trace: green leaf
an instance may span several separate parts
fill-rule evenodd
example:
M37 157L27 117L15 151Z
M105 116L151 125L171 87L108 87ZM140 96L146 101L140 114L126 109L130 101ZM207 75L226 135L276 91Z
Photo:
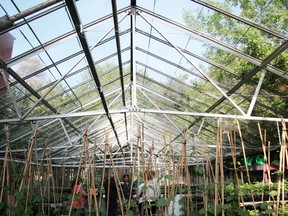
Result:
M200 166L196 166L195 168L195 172L201 175L204 173L204 168Z
M18 192L15 193L15 197L18 199L22 199L26 197L25 196L23 192L16 191Z
M133 216L134 214L132 210L129 210L126 212L127 216Z
M180 194L182 194L186 192L186 189L184 188L180 188L179 191Z
M33 197L32 202L35 203L40 202L42 199L40 195L36 195L34 196Z
M154 189L154 187L152 185L148 185L148 188L152 189L153 191Z
M168 201L171 202L169 201L174 202L175 202L175 197L168 197Z
M206 213L205 208L201 208L199 211L199 213L200 215L204 215Z
M269 191L269 195L272 197L279 195L278 194L278 192L274 190L273 189L270 193Z
M267 203L262 203L260 207L261 207L262 210L266 210L268 207Z
M104 207L100 207L99 210L100 215L105 215L105 208Z
M58 208L54 208L53 213L54 215L58 215L56 214L61 210Z
M158 207L162 207L168 205L169 201L169 200L164 199L166 198L163 198L159 199L156 203L156 204Z
M267 214L271 214L275 211L272 209L268 209L264 212Z
M147 185L143 185L143 187L141 189L142 193L143 192L148 189L148 186Z
M172 175L165 175L164 179L167 180L172 181L170 180L174 180L173 179Z

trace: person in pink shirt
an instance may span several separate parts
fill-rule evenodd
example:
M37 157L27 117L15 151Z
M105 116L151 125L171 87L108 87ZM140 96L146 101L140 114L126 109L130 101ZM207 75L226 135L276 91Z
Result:
M75 180L75 182L72 187L72 194L76 194L75 195L73 203L73 207L75 212L79 212L81 215L86 216L87 214L87 209L85 207L85 202L87 195L88 194L84 191L82 182L82 178L79 177L78 181Z

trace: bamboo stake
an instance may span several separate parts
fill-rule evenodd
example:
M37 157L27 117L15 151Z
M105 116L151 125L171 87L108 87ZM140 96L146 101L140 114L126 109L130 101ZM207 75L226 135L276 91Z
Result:
M107 201L106 206L106 215L108 215L109 207L109 202L110 198L109 200L110 192L110 174L111 170L109 169L111 169L109 166L108 181L108 192L105 191L105 197ZM109 147L108 140L107 136L109 135L105 134L105 157L108 151L108 154L110 150ZM106 197L107 195L107 199ZM106 160L106 157L105 158Z
M281 158L282 142L283 136L282 138L283 131L283 129L281 134L280 130L280 127L278 122L276 122L277 126L277 130L279 141L280 146L279 161L279 168L278 168L280 171ZM274 209L276 210L275 214L278 215L279 202L278 201L278 195L276 198L276 207ZM279 190L278 192L279 186L279 176L278 179L278 188L277 190L279 196Z
M30 190L30 186L32 179L31 181L32 176L31 171L31 163L29 163L29 169L28 174L29 172L28 177L28 182L26 190L26 196L25 211L23 212L27 213L28 209L28 203L30 199L29 200ZM32 160L32 156L31 154L31 158L30 162ZM30 197L31 199L31 196Z
M91 207L91 200L92 196L90 194L90 190L89 190L91 186L90 180L91 170L91 164L89 154L89 147L88 136L87 136L83 143L83 147L84 157L85 164L84 167L85 167L84 171L84 175L86 178L87 191L88 203L88 207L90 213ZM88 124L87 126L87 131L88 129ZM95 155L92 155L92 159L93 157ZM94 184L95 186L95 183ZM84 207L85 209L85 206Z
M287 148L286 135L284 140L283 147L283 159L282 164L283 162L282 177L282 186L281 184L282 190L282 212L284 212L285 204L285 183L284 185L285 181L285 160L286 160L285 156L287 152L286 150ZM285 133L287 133L286 131L285 129ZM285 127L286 129L286 124Z
M34 128L32 130L32 135L31 140L28 145L28 151L26 155L25 165L24 166L23 171L22 173L23 177L20 183L19 190L20 193L22 191L23 183L24 185L25 173L26 175L29 167L30 167L32 156L32 150L34 145L35 139L36 141L36 136L38 128L38 124L36 124ZM14 207L16 207L18 204L18 200L20 199L17 199Z
M176 174L175 172L176 180L180 181L179 180L181 175L183 178L183 168L184 170L183 165L183 146L182 144L181 150L181 154L179 158L178 163L175 170ZM179 189L178 189L180 192L183 187L183 185L180 185L180 188L178 185ZM186 202L186 196L185 198L185 204ZM181 193L180 195L182 195Z
M166 128L164 128L164 160L165 164L164 169L164 178L167 174L166 162L167 160L166 156L167 154L167 149L166 134ZM164 198L166 201L167 197L167 181L165 177L164 182ZM167 213L168 209L167 211L167 206L164 206L164 215L168 215ZM165 120L165 124L166 126L166 122ZM173 183L174 185L174 180ZM174 213L174 208L173 210ZM174 205L172 206L174 207Z
M111 163L114 174L116 186L118 196L120 205L120 209L121 209L122 216L124 216L124 211L123 204L122 200L124 200L121 198L124 198L123 192L121 187L119 187L120 183L119 177L117 171L115 167L114 162L112 158L111 148L109 148L110 161Z
M8 188L10 189L10 172L8 160L8 155L9 155L11 162L12 165L13 163L13 158L10 149L10 131L8 127L8 126L5 127L6 133L6 149L4 158L3 171L3 179L2 177L3 182L1 183L4 183L5 179L5 169L6 171L6 183ZM12 190L8 190L7 193L7 200L8 210L7 212L8 216L12 215L11 214L11 212L10 207L14 205L13 200L14 202L14 198ZM15 173L15 169L13 165L12 168L14 173ZM2 197L1 197L0 202L2 202ZM4 189L2 184L2 190ZM3 191L1 191L2 195L3 195ZM6 162L7 164L4 163Z
M169 174L173 174L171 175L173 176L172 181L172 186L170 183L168 188L167 195L169 197L174 197L176 195L175 192L175 184L176 180L178 180L177 176L175 176L175 170L176 168L175 163L176 165L175 160L173 156L172 140L172 136L171 129L169 131L169 144L170 142L169 149L169 161L168 166ZM163 213L164 215L168 215L168 206L164 206ZM174 212L174 201L173 203L173 207L172 212ZM171 172L171 162L172 164L172 173ZM164 196L165 198L166 194L164 191ZM165 182L164 183L165 185Z
M40 172L39 163L37 151L37 147L35 143L34 149L36 168L37 173L36 174L38 178L37 179L37 180L39 184L39 180ZM39 185L38 191L39 189L41 199L44 206L43 200L44 200L44 199L42 191L42 189ZM42 208L42 212L44 215L44 207ZM41 160L40 163L41 165ZM39 206L38 207L39 209Z
M67 153L67 151L64 151L64 158L62 162L61 171L61 188L60 197L60 201L63 203L64 200L62 200L63 198L63 192L65 181L65 165Z
M198 194L198 187L197 187L200 183L200 177L198 172L196 172L195 180L196 184L195 190L195 194ZM199 154L195 153L196 155L196 167L199 167L199 162L198 162L199 160L198 155ZM196 213L198 210L198 202L196 198ZM193 145L195 152L196 152L196 146L195 141ZM204 171L203 161L202 162L202 167ZM203 191L203 196L204 198L205 191ZM206 188L205 185L204 187Z
M44 167L43 169L44 165L43 167L44 161L45 156L46 158L46 148L48 145L48 139L45 139L44 149L43 151L42 158L40 162L40 167L41 169L40 176L42 176L43 178L44 174ZM41 181L40 193L42 198L41 203L41 207L43 215L45 211L44 201L45 191L46 190L42 189L44 185L43 184L44 180L43 182Z
M50 151L49 164L49 168L51 175L52 189L54 206L56 206L57 200L56 194L55 187L54 177L52 167L52 144L50 144Z
M270 162L267 158L266 149L266 133L265 131L265 135L263 138L261 127L259 123L258 122L258 127L260 135L260 137L262 145L263 152L264 156L264 160L267 172L268 172L268 177L269 185L271 185L271 181L270 166ZM270 151L269 152L270 154Z
M152 147L150 147L149 150L149 161L151 161L150 165L149 163L148 166L148 170L152 170L152 156L153 150L152 152ZM154 185L154 178L153 181L153 187L156 186L158 185ZM153 188L153 190L156 190L156 188ZM152 212L149 213L152 214ZM153 142L152 145L153 147ZM155 197L155 192L154 195Z
M186 147L186 142L187 130L185 129L184 137L182 146L181 150L181 154L178 163L178 167L177 172L180 177L180 175L185 179L183 180L187 180L186 175L184 175L183 171L186 171L185 167L185 163ZM187 185L182 186L181 184L180 190L183 186L184 191L186 191L185 198L185 202L188 216L189 210L190 212L189 203L189 197L187 195Z
M283 151L285 139L284 129L283 127L282 134L282 138L281 147L279 155L279 171L282 171L283 159ZM276 210L276 215L278 215L278 212L280 200L280 193L282 181L282 176L278 176L278 188L277 193L278 191L277 195Z
M28 167L31 161L32 149L34 145L34 143L36 139L36 135L38 128L38 124L36 124L32 131L31 142L30 140L28 151L26 157L26 159L23 171L23 175L25 175L27 172ZM24 177L21 181L19 188L19 193L20 191L21 193L22 189L24 182Z
M116 170L113 159L112 158L112 153L110 147L108 143L108 136L107 134L105 142L108 146L110 162L110 169L111 171L111 166L112 164L112 169L114 173L115 182L116 184L117 194L119 199L120 207L122 215L124 215L124 210L123 205L122 198L125 198L124 197L123 193L122 188L119 187L120 183L120 181L117 173ZM108 214L109 198L109 196L107 199L107 207L106 214ZM108 192L108 196L110 195L110 177L109 179Z
M280 154L280 158L279 171L282 173L281 176L279 176L278 188L277 205L277 210L279 207L280 200L280 196L282 193L282 201L281 199L282 207L282 212L284 212L284 208L285 204L284 199L284 189L285 171L285 164L286 146L286 139L288 138L287 134L287 130L286 125L284 121L282 121L282 142ZM281 190L281 193L280 192Z
M105 190L105 197L107 201L106 206L106 214L107 216L109 212L109 208L110 196L110 180L111 182L110 177L108 179L108 191L106 192ZM110 174L111 172L110 168L111 169L110 167L109 170L109 175L108 176L111 176ZM107 199L106 197L107 195Z
M76 177L76 181L74 182L78 182L79 177L81 169L81 167L83 159L83 154L85 143L86 142L87 142L88 137L87 133L88 127L86 124L84 131L83 140L82 150L80 154L80 159L78 168ZM69 211L69 216L70 216L72 212L73 204L75 196L75 195L77 191L74 191L72 197L71 203ZM82 184L81 182L80 186ZM80 190L80 187L79 188Z
M205 194L203 194L204 206L205 212L205 216L209 215L208 214L208 202L209 196L207 195L209 195L207 187L209 184L209 168L208 157L209 159L208 152L208 145L207 147L206 162L206 175L204 187L205 191Z
M108 149L108 143L105 143L104 156L104 162L102 172L101 182L101 186L100 195L99 208L101 208L102 202L102 192L105 174L106 164L106 152L108 151L107 147Z
M263 138L261 127L259 123L258 124L258 129L260 134L260 138L261 140L264 157L264 159L265 165L264 163L265 169L264 169L267 173L268 177L269 191L271 190L271 186L272 182L271 181L270 164L270 148L268 152L269 152L269 160L267 160L266 147L266 133L265 131L265 135ZM264 199L264 188L262 188L262 203ZM269 199L270 201L270 197L269 195ZM264 185L264 180L263 183ZM264 172L263 174L265 174Z
M225 214L224 208L223 207L225 203L224 204L225 198L225 190L224 179L223 156L223 150L222 143L223 145L222 136L222 122L220 118L219 127L220 125L219 132L219 144L220 150L219 148L220 164L220 168L221 184L221 196L222 212L222 216L226 215Z
M244 201L243 196L241 192L241 188L239 182L237 170L237 164L236 147L236 134L234 131L234 137L233 139L233 135L231 131L229 131L227 135L228 136L228 140L231 148L231 154L233 163L235 179L236 186L239 192L238 195L238 205L240 208L240 198L244 208L245 210L246 208L244 204Z
M240 126L240 124L238 120L237 119L237 123L239 134L241 141L242 149L244 158L245 166L246 171L249 185L251 194L252 201L255 212L256 210L256 206L255 204L253 191L250 179L249 171L248 169L246 157L245 148L243 140L241 131Z
M269 167L271 163L270 156L270 140L268 143L268 161ZM270 182L268 186L270 187L269 188L269 193L271 190L272 182L271 177L271 173L269 169L269 174L268 178L269 176L269 181L271 181L271 184ZM269 203L271 200L271 196L269 196ZM274 203L274 197L272 198L273 200Z
M94 197L94 205L96 213L96 216L98 216L99 215L98 208L97 198L95 188L96 188L95 185L95 181L94 174L91 164L93 164L95 160L95 156L97 151L96 138L97 138L95 135L94 142L94 147L93 154L90 160L89 161L89 168L92 178L92 187L94 190L93 199ZM89 199L90 197L89 204L89 216L91 215L92 196L91 195L89 191Z
M141 140L140 141L141 137L140 135L139 137L139 133L138 133L136 146L135 151L133 162L132 174L131 181L131 185L129 197L128 206L128 210L130 209L131 203L131 196L132 198L131 194L132 196L133 185L135 173L135 169L138 156L138 147ZM132 149L131 150L132 152Z
M142 140L143 137L140 135L141 137L140 141L141 140L140 144L141 146L140 145L141 155L142 169L144 184L146 185L148 180L147 177L148 176L144 174L146 173L145 171L146 165L145 161L144 148ZM144 211L144 204L143 207L142 207L140 215L143 215ZM140 132L140 125L139 127L139 131L138 129L139 134L142 134ZM148 214L148 212L146 208L145 214Z
M8 175L8 169L6 167L7 165L8 153L10 149L9 150L10 144L10 132L7 126L6 129L6 147L4 159L3 166L3 167L2 184L0 196L0 204L2 201L4 190L5 180L6 176ZM7 184L9 183L8 181ZM7 175L5 174L7 173Z
M46 179L46 184L47 198L48 196L47 202L50 203L50 179L49 181L50 175L50 160L48 160L47 163ZM47 206L48 210L48 215L50 215L50 205ZM51 153L51 151L50 153L51 149L50 147L49 156L50 158Z
M208 145L206 145L206 162L207 166L206 164L207 169L208 183L207 185L213 185L211 184L215 183L215 176L214 172L213 167L210 160L209 151ZM213 194L212 188L210 186L207 191L207 205L205 209L207 215L208 207L208 201L210 200L209 198L209 194Z
M186 129L184 138L185 140L185 144L183 146L184 162L185 173L185 177L187 184L187 188L186 186L187 192L187 210L188 210L187 214L190 215L190 203L192 203L192 197L191 188L190 179L190 175L188 167L187 152L187 139L188 129ZM192 208L191 211L193 211Z
M216 148L215 165L215 181L214 198L214 216L217 216L218 196L218 192L219 176L219 166L220 148L220 125L221 121L222 120L218 119L217 135Z

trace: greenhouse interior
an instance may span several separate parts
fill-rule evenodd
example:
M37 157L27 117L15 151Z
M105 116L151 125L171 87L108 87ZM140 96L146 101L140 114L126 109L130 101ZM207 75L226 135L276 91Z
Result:
M108 215L210 216L288 215L288 156L287 145L288 137L286 125L288 118L288 0L280 0L97 0L2 0L0 6L0 215L18 216L29 215Z

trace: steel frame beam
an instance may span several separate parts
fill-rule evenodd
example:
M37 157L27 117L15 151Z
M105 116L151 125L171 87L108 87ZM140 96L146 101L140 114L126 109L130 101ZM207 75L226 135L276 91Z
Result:
M162 114L175 115L192 116L199 117L218 118L229 119L250 120L263 121L267 121L282 122L280 121L288 122L287 118L268 117L252 116L233 115L225 114L217 114L202 112L184 112L180 111L162 110L155 110L138 108L134 108L130 107L132 108L126 108L114 110L115 109L110 109L109 115L110 113L110 115L122 113L134 113L132 112L149 113ZM105 110L98 110L96 111L90 111L73 113L63 114L50 115L46 116L30 117L28 117L24 120L29 121L39 121L48 119L63 118L69 118L85 116L90 116L101 115L106 114ZM21 119L18 118L14 118L12 119L8 119L0 120L0 124L1 123L21 122Z

